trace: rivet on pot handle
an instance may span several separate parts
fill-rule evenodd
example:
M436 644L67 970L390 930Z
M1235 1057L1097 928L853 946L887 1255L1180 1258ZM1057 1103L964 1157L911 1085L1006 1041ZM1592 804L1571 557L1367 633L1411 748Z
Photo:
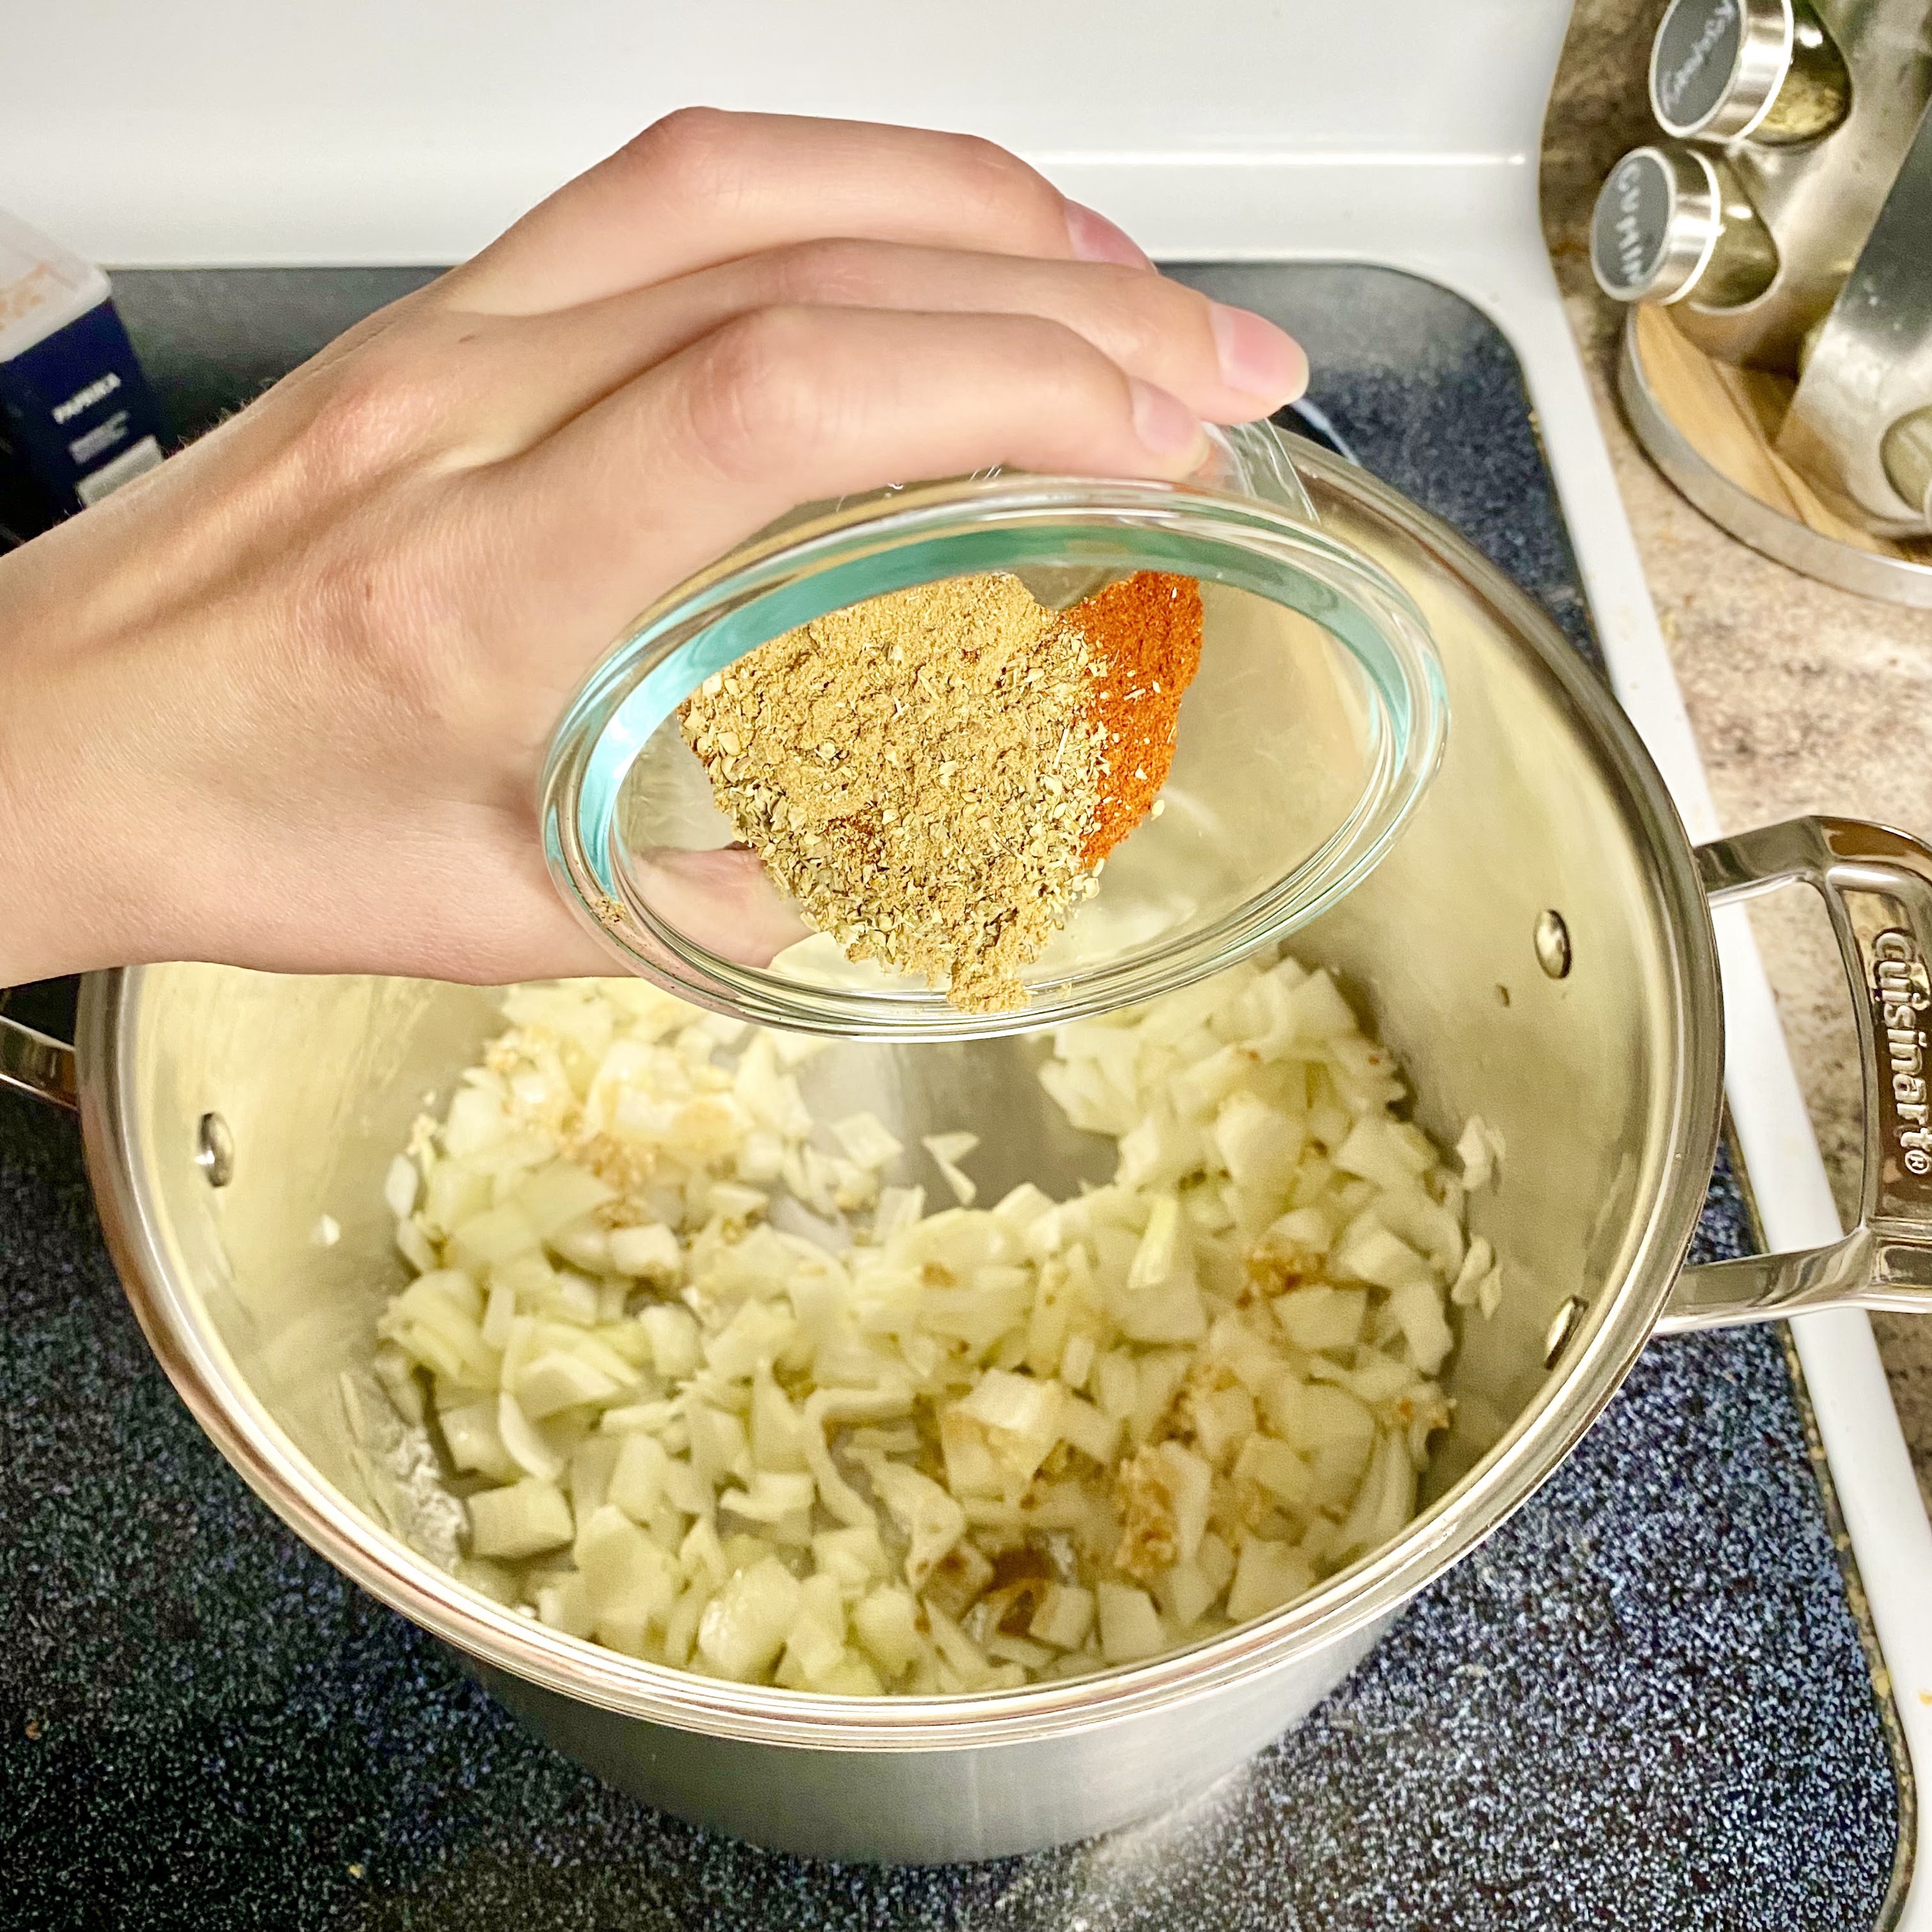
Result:
M74 1048L0 1014L0 1090L20 1091L70 1110L79 1108Z
M1704 845L1697 856L1712 904L1730 904L1794 880L1810 884L1824 898L1852 987L1866 1091L1866 1142L1859 1222L1839 1241L1816 1250L1744 1258L1685 1269L1658 1326L1662 1333L1768 1320L1834 1304L1932 1313L1932 848L1908 834L1867 821L1820 817L1794 820Z

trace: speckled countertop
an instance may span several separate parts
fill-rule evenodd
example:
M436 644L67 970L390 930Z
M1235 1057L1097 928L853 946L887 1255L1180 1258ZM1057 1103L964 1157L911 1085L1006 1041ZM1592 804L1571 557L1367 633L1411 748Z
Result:
M1597 292L1586 264L1586 224L1598 186L1619 154L1657 134L1646 104L1644 77L1650 39L1666 0L1583 0L1573 22L1549 118L1542 175L1545 229L1594 383L1622 490L1725 827L1736 830L1816 811L1867 817L1932 836L1932 614L1856 597L1802 577L1745 548L1693 508L1654 468L1632 437L1612 398L1610 375L1622 311ZM1784 892L1754 902L1752 916L1840 1208L1854 1212L1863 1142L1861 1074L1843 972L1823 912L1806 894ZM1932 1320L1882 1314L1873 1318L1928 1508L1932 1508Z

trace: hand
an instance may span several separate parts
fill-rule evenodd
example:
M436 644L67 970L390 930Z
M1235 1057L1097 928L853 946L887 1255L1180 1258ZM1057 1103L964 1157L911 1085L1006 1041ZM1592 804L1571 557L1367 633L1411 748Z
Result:
M551 886L537 836L536 782L550 734L575 685L641 608L792 506L902 480L1004 464L1038 471L1178 478L1202 457L1202 422L1254 419L1300 391L1301 352L1273 326L1162 280L1123 234L1005 152L976 140L884 127L694 111L671 116L542 204L471 262L368 320L188 451L0 563L0 984L113 963L192 957L279 970L399 973L486 982L609 969Z

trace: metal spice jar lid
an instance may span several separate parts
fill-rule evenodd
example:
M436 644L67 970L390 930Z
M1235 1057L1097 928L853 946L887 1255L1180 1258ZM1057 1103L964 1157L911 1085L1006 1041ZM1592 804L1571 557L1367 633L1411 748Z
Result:
M1265 424L1222 434L1210 473L1181 486L999 474L894 490L794 516L693 579L641 617L579 691L554 740L543 796L547 851L558 886L622 967L732 1018L782 1028L887 1040L950 1040L1034 1029L1139 1001L1208 974L1313 919L1360 880L1395 836L1432 774L1447 725L1442 679L1425 621L1381 568L1321 529L1282 438Z

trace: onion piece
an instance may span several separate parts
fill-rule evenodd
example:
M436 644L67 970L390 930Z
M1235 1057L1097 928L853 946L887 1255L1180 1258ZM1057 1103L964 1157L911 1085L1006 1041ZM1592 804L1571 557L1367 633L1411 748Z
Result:
M1168 1646L1155 1605L1144 1591L1128 1586L1103 1581L1096 1587L1096 1609L1102 1655L1109 1664L1125 1664L1154 1655Z
M552 1483L528 1478L505 1487L480 1491L468 1499L472 1555L512 1559L529 1556L567 1544L572 1536L572 1517L568 1501Z
M955 1132L924 1136L922 1142L962 1208L971 1206L977 1195L977 1185L956 1163L979 1145L979 1136L970 1132Z
M849 1159L860 1167L877 1172L889 1166L903 1152L902 1144L890 1133L873 1112L863 1112L831 1123L830 1131Z
M506 1453L530 1478L553 1484L563 1473L567 1459L551 1448L510 1392L506 1389L497 1396L496 1429Z

